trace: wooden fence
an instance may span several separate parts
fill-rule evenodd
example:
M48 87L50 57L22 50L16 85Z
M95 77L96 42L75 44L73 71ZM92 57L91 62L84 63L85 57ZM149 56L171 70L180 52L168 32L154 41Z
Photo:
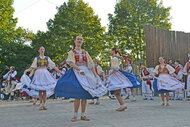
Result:
M188 59L187 54L190 53L190 33L186 33L177 31L171 31L158 28L147 25L145 28L145 40L146 44L145 48L146 58L146 63L148 67L156 67L154 66L158 64L158 58L161 56L165 57L166 59L179 60L183 66L187 61Z

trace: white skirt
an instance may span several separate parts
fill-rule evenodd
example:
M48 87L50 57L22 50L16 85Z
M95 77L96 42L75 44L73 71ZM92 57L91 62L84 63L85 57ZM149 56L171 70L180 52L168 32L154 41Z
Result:
M46 68L38 68L35 72L34 76L29 87L34 90L39 90L43 91L54 90L56 83L56 81L51 74Z
M81 75L75 68L74 71L74 72L77 78L77 79L82 87L87 91L94 97L100 97L106 94L107 92L107 90L102 81L100 77L98 75L98 78L96 78L92 71L85 66L79 66L80 69L84 71L85 75Z
M185 83L182 82L173 77L168 74L160 74L158 78L156 79L158 79L157 84L158 90L169 90L173 91L179 89L184 88L185 84Z
M22 84L22 90L23 91L25 91L29 96L37 98L39 97L39 91L37 90L29 89L31 84L29 83L31 83L31 79L25 74L23 74L20 80ZM50 89L46 91L46 96L49 97L54 94L54 90ZM27 87L23 87L25 84L26 86Z
M110 91L118 90L129 87L132 87L133 85L127 77L120 72L118 71L114 73L108 77L106 83L107 81L107 89Z

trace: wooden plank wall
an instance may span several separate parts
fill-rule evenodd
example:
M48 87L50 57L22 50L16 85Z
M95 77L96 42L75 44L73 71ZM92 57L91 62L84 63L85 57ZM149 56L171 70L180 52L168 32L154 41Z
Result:
M158 59L160 56L164 56L167 60L169 59L176 60L180 60L181 64L184 65L187 61L188 59L187 54L190 53L190 33L187 33L175 31L171 31L158 28L147 25L145 28L145 47L146 61L147 67L155 67L158 63Z

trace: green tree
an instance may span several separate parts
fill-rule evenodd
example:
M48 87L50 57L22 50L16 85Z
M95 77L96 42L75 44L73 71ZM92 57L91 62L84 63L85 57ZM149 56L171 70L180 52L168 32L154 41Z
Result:
M145 59L144 46L145 48L144 35L144 29L145 25L149 24L153 26L159 27L165 29L170 29L171 27L170 18L170 8L165 8L163 5L162 1L156 0L120 0L116 5L114 15L113 14L109 14L109 28L106 39L109 43L108 45L115 46L119 48L124 54L128 54L132 56L137 60L141 59Z
M31 51L31 47L30 46L25 44L26 42L30 42L32 37L33 37L33 33L32 33L29 31L19 27L18 28L16 27L17 19L13 17L14 10L12 6L13 2L13 0L1 0L0 3L0 55L0 73L5 73L5 69L6 71L9 67L10 66L14 65L19 73L19 77L21 75L23 70L31 63L31 58L32 60L33 54L29 51Z
M13 0L1 0L0 3L0 41L3 42L10 42L12 38L11 38L14 33L13 31L14 31L16 26L17 20L18 19L14 18L13 17L14 10L12 6L13 2Z
M79 35L82 35L84 39L83 48L87 50L93 58L94 57L99 56L101 52L104 47L103 34L105 32L105 28L101 27L100 20L96 14L95 16L93 9L86 3L82 0L69 0L66 4L66 2L58 8L57 9L58 11L54 18L55 19L51 19L47 22L48 30L46 33L42 32L38 32L33 40L32 45L34 49L38 49L40 46L44 45L46 48L46 54L52 58L55 62L59 62L66 58L67 56L67 52L73 48L74 42L74 38Z

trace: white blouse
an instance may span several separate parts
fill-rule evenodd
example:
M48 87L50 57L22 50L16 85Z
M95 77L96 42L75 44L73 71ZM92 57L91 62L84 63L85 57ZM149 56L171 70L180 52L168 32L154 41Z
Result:
M119 65L120 63L120 59L119 61L118 57L112 57L111 62L111 69L118 71L120 69Z

